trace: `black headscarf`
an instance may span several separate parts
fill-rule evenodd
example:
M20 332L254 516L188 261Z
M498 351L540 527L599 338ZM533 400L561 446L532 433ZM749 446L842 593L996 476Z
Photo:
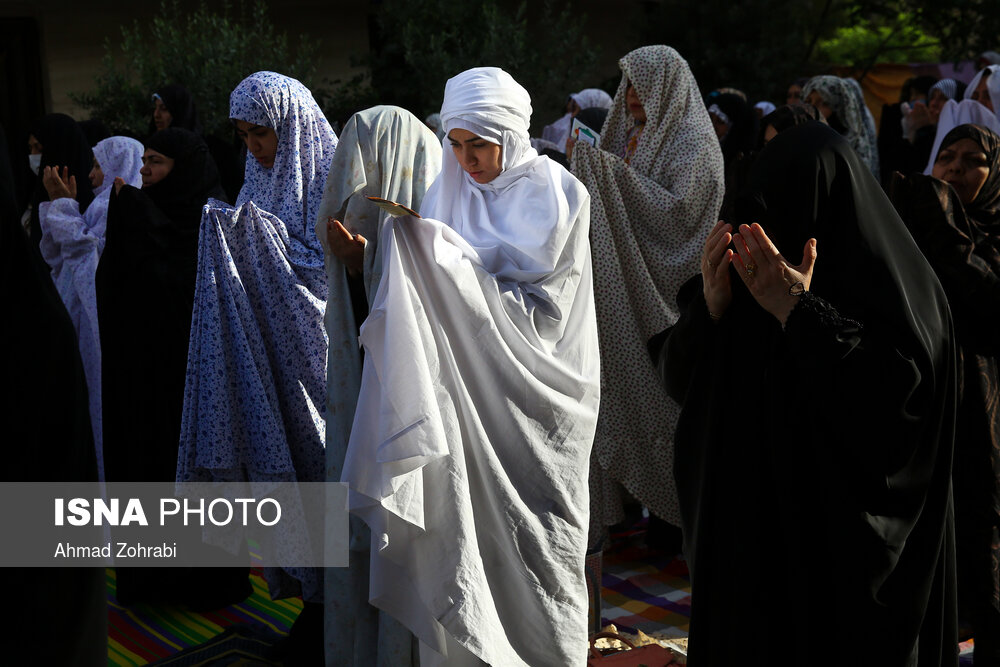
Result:
M89 177L93 164L93 153L84 132L70 116L53 112L38 119L30 126L30 133L41 143L43 148L39 172L36 178L32 200L31 238L37 244L41 238L41 232L38 220L38 204L49 200L43 181L44 168L48 166L68 167L68 174L75 177L79 207L82 214L94 197Z
M729 118L729 128L727 133L720 141L724 159L727 165L740 154L747 155L754 149L757 136L758 119L753 107L743 98L738 95L730 93L724 93L710 96L707 102L709 106L716 105Z
M806 239L816 238L818 258L812 283L788 318L785 329L754 300L732 268L733 301L717 324L708 316L699 275L680 291L681 318L654 349L668 392L683 405L676 433L675 468L693 587L689 665L738 664L754 631L746 627L747 614L760 613L784 630L788 653L811 665L839 664L841 657L824 653L830 630L846 617L853 618L852 651L862 665L956 664L951 466L955 391L955 356L948 305L941 287L878 184L847 142L829 127L808 122L779 134L764 148L752 170L746 195L737 202L737 222L759 222L789 262L799 264Z
M201 216L201 209L209 197L225 201L226 196L219 183L218 171L204 140L193 131L172 127L155 133L145 142L145 146L175 160L173 169L161 182L142 188L142 192L182 230L197 229Z
M760 122L757 144L758 150L765 145L764 134L769 126L774 128L778 133L801 124L812 121L826 123L821 113L811 105L803 103L795 105L783 105L778 107L773 111L762 118Z
M154 92L154 98L159 96L172 118L169 128L178 128L190 130L198 134L203 134L203 129L199 119L193 98L187 88L179 84L170 84L159 87ZM151 121L150 128L151 134L156 132L156 127Z
M996 238L1000 237L1000 137L990 129L976 124L964 124L956 127L946 134L940 145L939 151L962 139L970 139L980 146L987 156L989 173L985 182L973 201L964 205L966 214L981 232Z

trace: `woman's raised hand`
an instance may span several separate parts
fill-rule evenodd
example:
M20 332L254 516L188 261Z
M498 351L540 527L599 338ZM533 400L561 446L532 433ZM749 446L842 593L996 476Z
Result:
M61 176L58 166L45 166L43 174L43 184L49 196L50 202L60 198L76 198L77 190L75 176L68 175L68 167L63 167Z
M364 258L364 251L367 241L361 234L353 234L343 226L341 222L331 217L327 221L327 241L332 254L344 264L350 275L355 276L362 274Z
M118 195L125 184L125 181L120 177L116 177L114 180L114 184L115 194Z
M715 320L720 319L732 301L732 295L729 274L729 266L733 257L733 251L727 247L733 239L731 226L720 219L711 231L704 245L701 266L701 271L703 279L703 292L710 316Z
M809 289L817 256L816 239L810 238L804 246L802 263L797 266L790 265L770 240L760 225L755 223L751 226L741 225L737 234L733 238L737 253L732 259L734 266L758 304L777 318L783 327L799 296Z

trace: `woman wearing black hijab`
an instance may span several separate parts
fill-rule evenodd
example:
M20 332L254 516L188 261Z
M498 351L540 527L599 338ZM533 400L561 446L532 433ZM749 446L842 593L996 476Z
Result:
M785 131L770 142L757 159L744 197L737 204L737 221L760 222L730 235L730 226L720 222L706 240L701 275L688 282L677 297L683 314L677 324L649 343L668 392L683 405L677 429L675 467L692 588L689 665L776 664L840 665L846 660L859 665L956 665L957 653L954 600L954 536L950 479L954 418L955 368L950 316L942 288L874 178L847 143L829 127L808 123ZM756 617L781 630L780 654L761 654Z
M35 121L30 128L29 144L33 137L41 146L41 159L31 199L31 215L29 231L33 246L37 247L42 237L38 215L39 203L50 200L43 183L43 175L46 166L68 168L68 174L75 177L77 188L76 198L82 215L94 197L88 176L93 166L93 154L84 132L72 118L65 114L53 113L44 116Z
M941 281L952 308L961 361L954 467L959 604L962 618L970 624L975 640L975 666L1000 666L1000 372L997 365L1000 358L1000 136L985 127L966 124L954 128L944 137L930 177L915 173L906 179L897 175L892 192L894 204Z
M150 129L151 134L170 127L186 129L201 135L203 131L191 93L186 87L178 84L170 84L157 88L152 97L154 105Z
M188 130L173 128L159 131L146 141L142 190L117 183L109 205L105 248L95 277L102 356L102 386L105 466L107 481L171 481L175 479L188 345L193 305L201 211L208 198L224 199L217 171L203 139ZM118 599L123 603L186 603L198 608L215 608L243 599L250 591L246 569L118 568Z

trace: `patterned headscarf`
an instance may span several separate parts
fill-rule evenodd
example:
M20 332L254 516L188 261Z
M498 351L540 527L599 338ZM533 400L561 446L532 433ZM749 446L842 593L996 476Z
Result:
M103 183L95 189L95 195L99 195L110 189L116 177L120 177L129 185L136 187L141 187L141 176L139 172L142 166L143 145L138 141L129 137L113 136L98 142L93 149L94 156L104 175Z
M309 90L298 80L273 72L264 71L250 75L235 88L230 97L230 118L272 128L278 136L278 146L273 167L265 169L251 154L247 155L244 184L237 199L237 207L251 200L256 206L277 216L287 227L290 236L312 248L321 250L313 228L338 138Z
M848 80L832 75L815 76L807 82L803 89L803 100L813 91L818 92L830 107L843 127L843 134L851 146L877 178L879 171L876 141L874 134L874 122L869 126L865 113L866 107L860 94L860 86L856 89Z
M938 80L928 91L928 99L931 97L934 91L940 91L947 99L955 99L958 85L956 80L949 78Z

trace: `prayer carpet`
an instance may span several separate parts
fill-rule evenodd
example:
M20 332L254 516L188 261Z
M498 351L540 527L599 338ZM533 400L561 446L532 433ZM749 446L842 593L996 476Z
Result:
M116 583L114 569L107 568L108 606L108 665L115 667L133 667L153 663L174 656L191 647L201 646L203 650L185 654L192 661L170 660L171 665L202 665L211 655L216 665L237 664L252 665L269 663L250 661L251 657L263 656L271 645L285 635L302 609L301 598L272 601L259 569L251 569L253 594L241 603L211 612L194 612L182 607L137 605L127 608L121 606L115 597ZM205 644L224 633L228 633L210 645Z
M647 634L661 638L686 637L688 632L691 587L686 563L680 558L658 552L645 547L640 540L629 539L615 542L604 554L602 585L602 626L612 623L622 632L635 635L639 629Z

